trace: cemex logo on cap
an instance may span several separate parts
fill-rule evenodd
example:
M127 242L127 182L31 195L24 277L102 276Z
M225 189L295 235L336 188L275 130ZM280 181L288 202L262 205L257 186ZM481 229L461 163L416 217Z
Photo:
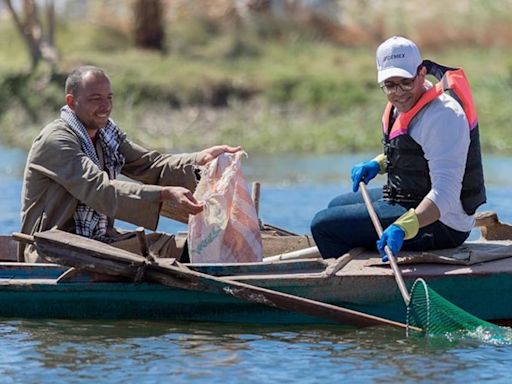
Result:
M376 56L378 75L378 83L382 83L387 79L393 77L413 78L416 74L417 68L422 62L420 53L416 45L411 41L405 38L398 36L394 36L383 42L377 49Z

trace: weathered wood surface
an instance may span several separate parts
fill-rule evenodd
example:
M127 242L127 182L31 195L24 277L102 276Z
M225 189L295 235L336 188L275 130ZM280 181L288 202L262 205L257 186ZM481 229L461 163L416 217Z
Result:
M502 224L499 220L496 212L481 212L476 215L476 221L475 226L480 228L482 238L489 240L508 240L512 239L512 225L503 223Z
M263 257L266 258L294 252L313 247L315 244L311 236L287 235L276 235L273 233L269 233L266 231L262 231ZM315 252L315 257L319 257L319 253ZM282 261L283 257L279 258L274 258ZM274 260L274 259L268 259L267 261Z
M272 262L293 259L317 258L322 258L319 250L316 246L313 247L303 248L295 250L286 250L286 252L278 254L274 254L273 256L264 256L263 261L268 262Z
M129 279L81 271L75 276L65 275L61 281L57 280L68 268L55 264L35 264L11 262L0 263L0 302L2 306L0 313L6 316L22 317L117 318L158 318L188 320L234 322L291 323L317 323L319 318L307 317L292 311L278 312L270 306L266 308L240 300L232 296L176 288L168 290L155 284L133 285L133 274ZM187 264L190 269L227 279L280 291L320 301L325 301L388 319L403 321L405 311L390 268L381 262L376 252L366 251L359 255L354 255L348 263L330 277L326 277L327 271L338 263L344 264L344 258L324 260L319 258L269 263L210 264ZM512 310L508 304L512 295L512 258L472 265L416 264L402 266L402 272L407 284L411 284L419 276L428 278L432 288L458 305L489 321L512 319ZM84 294L92 296L89 302L75 301ZM77 302L72 306L62 307L62 302ZM105 301L111 301L112 305L105 308ZM169 263L168 259L160 259L160 263Z
M324 273L326 277L330 277L335 275L339 271L345 267L353 258L363 252L365 250L362 248L356 248L345 254L340 257L334 261L330 263L323 273Z
M171 264L163 259L148 263L144 257L103 244L99 242L57 230L54 230L35 234L35 244L38 251L51 261L81 269L113 275L133 278L140 268L145 268L144 277L149 281L156 282L176 288L201 291L229 295L250 302L301 313L348 325L364 326L377 325L388 325L400 328L406 328L405 324L399 323L329 304L243 283L224 279L216 277Z

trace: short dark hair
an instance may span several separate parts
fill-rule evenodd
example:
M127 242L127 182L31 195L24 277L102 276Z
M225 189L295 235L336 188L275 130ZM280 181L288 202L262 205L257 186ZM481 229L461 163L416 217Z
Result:
M69 75L66 80L65 85L65 94L69 94L76 95L81 86L83 78L86 74L91 73L95 75L102 75L106 77L110 80L108 74L101 68L91 65L86 65L75 68Z

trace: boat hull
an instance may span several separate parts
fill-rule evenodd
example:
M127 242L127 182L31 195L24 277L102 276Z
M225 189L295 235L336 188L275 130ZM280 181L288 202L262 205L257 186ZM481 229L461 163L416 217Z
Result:
M65 268L55 265L17 265L14 270L13 263L2 263L4 268L0 269L0 316L20 318L115 319L138 319L265 324L302 324L327 323L327 321L305 315L248 302L226 295L173 288L158 284L123 282L101 282L89 274L81 273L65 281L57 281ZM331 277L326 277L320 273L299 273L272 275L237 275L229 278L337 305L403 323L406 319L406 309L392 276L386 268L385 273L359 274L342 271ZM478 269L468 273L452 268L441 275L432 274L426 267L403 272L408 288L422 272L429 286L448 300L481 319L504 322L512 319L512 308L509 304L512 297L512 275L510 271L487 273L479 273ZM218 275L229 275L229 267L217 267ZM500 260L493 263L510 264L509 260ZM202 268L211 272L211 267Z
M0 317L23 318L118 319L135 319L263 324L299 324L328 323L325 319L309 316L293 310L282 310L250 300L242 300L227 294L185 285L169 286L149 282L135 283L127 278L111 277L102 274L80 271L57 264L16 262L15 245L10 237L0 235ZM360 250L333 260L313 259L237 264L187 264L188 269L218 278L253 285L331 304L398 322L406 322L406 308L389 265L382 264L377 253ZM399 266L409 290L418 277L425 279L430 287L449 301L481 319L505 323L512 319L512 257L512 249L505 246L500 259L468 265L430 263L408 264ZM288 238L285 243L282 238L274 238L273 253L298 242L297 236ZM477 249L490 249L490 243L482 242ZM99 249L93 248L83 248L85 252L97 253Z

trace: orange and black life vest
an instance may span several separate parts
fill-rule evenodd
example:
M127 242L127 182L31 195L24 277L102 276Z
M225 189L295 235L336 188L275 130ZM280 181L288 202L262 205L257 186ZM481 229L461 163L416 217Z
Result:
M427 195L431 188L428 164L421 146L412 139L408 132L410 123L417 114L427 105L442 94L446 92L456 99L462 107L466 115L470 132L470 142L460 196L463 208L467 214L474 214L477 208L486 202L486 196L482 166L478 124L478 119L469 84L463 70L442 66L426 59L423 64L427 69L427 73L437 78L439 82L423 94L413 108L406 112L400 114L391 125L394 108L390 102L386 107L382 119L384 138L384 152L387 157L387 171L388 179L383 191L384 198L393 202L410 203L418 204Z

